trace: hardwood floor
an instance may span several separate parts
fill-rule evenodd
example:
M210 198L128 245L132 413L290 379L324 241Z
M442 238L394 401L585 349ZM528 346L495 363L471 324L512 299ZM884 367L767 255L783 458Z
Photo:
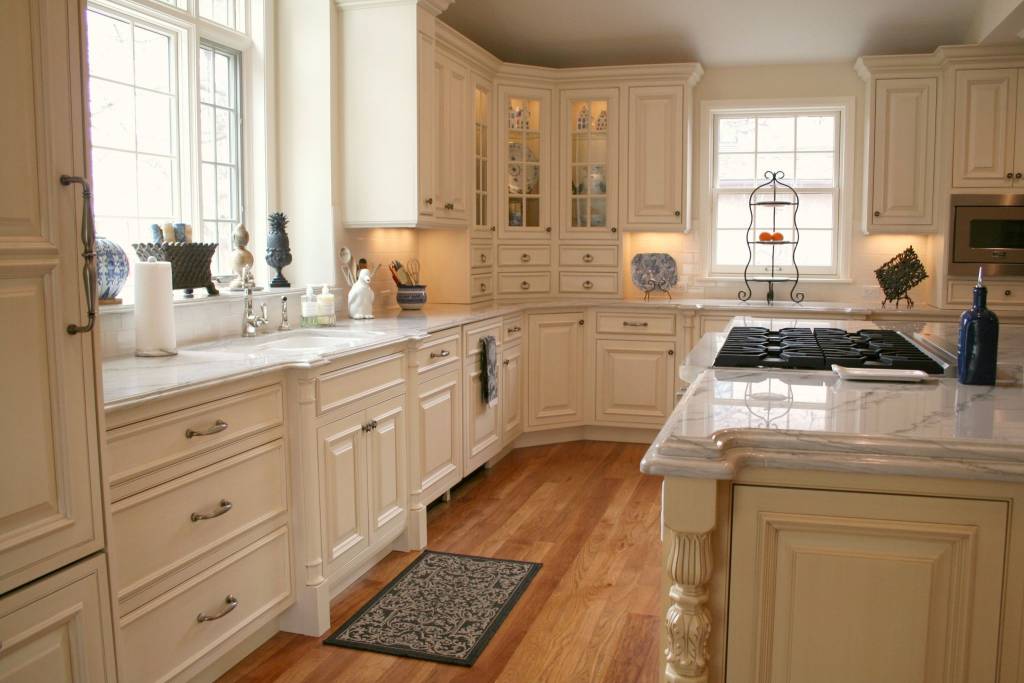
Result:
M392 681L404 683L447 681L462 683L492 681L519 683L538 681L609 682L657 681L661 665L659 650L660 627L661 546L659 538L660 480L638 472L645 446L602 442L576 442L515 450L490 470L482 470L455 489L450 503L437 503L429 512L429 549L542 562L542 569L472 668L468 668L322 645L320 639L279 632L220 679L227 682L255 682ZM419 554L394 552L334 601L331 612L332 632Z

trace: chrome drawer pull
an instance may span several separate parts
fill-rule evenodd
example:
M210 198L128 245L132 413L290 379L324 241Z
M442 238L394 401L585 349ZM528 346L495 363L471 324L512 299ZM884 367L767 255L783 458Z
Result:
M219 507L215 511L207 513L200 513L192 512L190 518L192 522L196 522L215 518L225 514L233 508L233 504L229 501L223 498L219 503Z
M594 256L588 253L582 257L583 262L588 263L590 263L594 261Z
M623 326L630 327L648 327L648 322L641 322L623 321Z
M186 430L185 435L188 439L199 436L207 436L217 434L227 429L229 424L224 421L219 419L213 425L204 431L198 431L190 428Z
M440 358L445 358L451 355L449 350L446 349L439 352L439 353L432 352L428 355L431 359Z
M218 620L233 611L238 605L238 599L229 594L225 599L225 601L228 606L219 613L211 616L209 616L202 612L199 613L197 617L197 622L201 623Z

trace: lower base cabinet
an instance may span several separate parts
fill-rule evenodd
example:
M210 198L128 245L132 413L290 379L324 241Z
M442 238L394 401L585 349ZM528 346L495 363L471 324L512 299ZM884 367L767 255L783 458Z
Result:
M11 592L0 599L0 683L62 683L66 682L97 683L116 680L112 641L113 635L105 560L102 555L97 555L59 571L21 589Z
M523 396L522 392L523 378L523 359L522 344L504 345L501 352L501 362L499 378L499 391L500 391L502 443L508 445L523 432Z
M415 434L416 452L419 462L421 500L429 503L458 483L462 476L463 422L463 408L460 371L456 370L427 381L419 386L416 399Z
M619 339L598 339L596 343L595 404L597 422L604 424L620 423L630 426L648 425L657 428L663 426L674 406L674 374L676 370L675 342Z
M528 367L526 384L528 393L528 419L530 429L543 429L583 425L584 417L585 320L583 311L530 315L528 321Z
M484 380L482 339L489 336L494 338L497 345L499 368L502 348L501 341L502 319L495 319L468 326L464 330L464 371L465 435L463 476L469 474L500 453L502 446L502 435L500 411L500 368L498 377L499 385L499 400L492 403L484 398Z
M997 501L792 489L741 485L734 488L728 625L727 678L729 682L850 683L904 683L910 681L996 681L1008 505Z

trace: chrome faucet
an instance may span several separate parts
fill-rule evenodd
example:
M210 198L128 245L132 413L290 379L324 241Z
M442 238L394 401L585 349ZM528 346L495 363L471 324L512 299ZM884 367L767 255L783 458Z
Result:
M287 296L281 296L281 322L278 328L278 331L288 331L291 329L288 318L288 303Z
M261 314L258 317L254 312L253 290L251 286L247 286L244 291L243 320L242 337L255 337L258 330L268 324L268 315L266 303L260 305Z

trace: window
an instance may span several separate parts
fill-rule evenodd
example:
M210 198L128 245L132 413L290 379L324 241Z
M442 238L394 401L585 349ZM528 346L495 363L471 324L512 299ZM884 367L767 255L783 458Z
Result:
M710 201L711 219L710 274L731 275L742 273L753 250L752 273L782 275L791 273L794 257L802 275L836 278L843 273L842 257L844 234L840 227L848 220L840 191L844 170L845 123L847 107L841 106L758 109L719 109L706 117L712 129L712 159ZM752 225L748 204L751 193L763 182L767 171L783 171L783 181L799 192L799 206L756 206ZM755 242L761 232L780 232L788 242L799 235L799 245L777 245L747 244L748 228L752 228L751 239ZM755 201L772 199L769 193L755 195Z
M87 25L94 207L98 234L116 241L133 257L132 243L152 241L151 224L184 223L192 225L193 240L219 243L212 266L215 275L229 273L232 230L245 218L247 193L244 142L266 144L266 140L242 137L247 56L261 44L242 32L250 5L262 7L260 0L148 0L144 2L93 0L88 4ZM255 242L263 239L259 225L250 225Z

